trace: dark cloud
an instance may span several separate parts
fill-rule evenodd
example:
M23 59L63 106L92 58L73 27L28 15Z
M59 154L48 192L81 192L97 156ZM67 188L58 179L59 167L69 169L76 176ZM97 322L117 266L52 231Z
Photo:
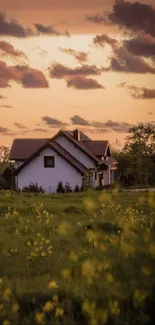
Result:
M79 77L75 77L67 81L67 87L72 87L78 89L82 89L80 90L85 89L85 90L92 89L105 89L104 87L95 80L91 78Z
M6 62L0 61L0 88L2 88L9 87L10 85L10 81L14 81L19 82L20 78L20 74L16 69L16 68L11 66L7 66Z
M70 35L68 31L64 32L66 33L61 33L55 29L54 25L45 25L38 23L34 24L34 25L38 33L46 35L64 36L65 36L69 37Z
M0 41L0 52L1 56L11 56L16 58L20 57L21 58L27 59L26 55L22 52L18 50L17 50L9 43L5 41Z
M9 105L0 105L1 108L15 108L13 106Z
M98 128L104 128L108 129L107 128L112 130L113 131L122 133L127 132L129 128L131 125L131 124L124 122L120 122L109 120L107 122L103 122L93 121L91 123L92 126Z
M155 36L155 8L149 4L143 3L138 2L140 1L132 2L120 0L117 0L114 5L113 7L113 11L109 13L106 15L107 21L112 22L110 23L116 24L122 27L136 31L139 30L143 31L147 34L149 34L153 36Z
M49 117L50 116L46 116L42 117L43 122L49 126L50 127L56 128L64 126L68 125L67 124L57 119Z
M88 59L88 57L89 53L87 52L82 51L78 51L68 48L70 49L64 48L59 47L60 51L63 53L69 54L70 55L74 57L77 61L81 63L85 63Z
M16 20L11 18L8 18L5 13L1 12L0 13L0 35L5 36L10 36L22 38L34 36L38 36L42 34L47 35L63 36L70 37L70 33L67 31L63 33L60 32L55 29L53 25L44 25L40 23L33 24L33 25L35 29L31 29L30 27L26 27L21 24Z
M43 128L36 128L31 131L36 132L45 132L43 133L48 132L48 130Z
M89 121L88 121L84 119L78 115L74 115L74 116L70 118L72 123L72 124L77 125L90 126L90 125Z
M94 65L88 66L90 65L84 65L74 68L70 68L59 63L54 63L49 69L50 77L59 79L68 78L82 76L97 75L101 75L101 74L103 70L104 69L98 68Z
M111 132L111 130L102 128L91 128L93 127L89 128L84 127L82 128L81 128L81 131L88 133L95 134L105 134ZM77 128L79 129L80 129L80 128Z
M149 35L147 35L141 34L143 35L138 35L135 37L124 41L124 45L127 49L127 50L136 55L144 56L144 57L148 58L155 57L155 38Z
M91 127L96 128L96 134L97 132L100 133L110 132L112 131L120 133L124 133L128 132L129 128L129 127L133 126L129 123L125 122L121 122L109 120L105 122L93 121L89 121L84 119L78 115L74 115L74 116L70 118L72 123L73 124L83 126ZM90 129L91 131L93 130L91 129Z
M103 47L106 45L104 44L108 44L113 48L114 48L118 45L118 41L114 39L109 37L108 35L104 34L100 34L93 38L93 44L97 45L95 46Z
M102 15L98 13L97 13L93 15L86 15L85 18L86 21L95 23L96 24L102 24L106 22L104 15Z
M129 85L124 82L124 83L119 84L118 87L120 87L128 89L132 97L136 99L155 99L155 89L151 89L144 87L138 87L134 85Z
M8 36L21 37L21 38L25 37L32 36L32 30L23 26L17 21L13 19L7 19L7 17L4 13L0 12L0 35L4 36Z
M124 47L120 47L115 49L113 54L110 60L110 65L108 69L107 67L107 70L111 70L116 72L133 73L145 74L149 73L151 74L155 74L155 67L152 66L148 63L142 58L132 54Z
M24 88L48 88L49 84L44 75L40 70L31 68L27 66L16 66L16 68L19 72L20 70L21 76L20 81Z
M6 135L11 136L16 134L12 133L10 129L0 126L0 134L2 135Z
M23 129L28 129L25 125L21 123L15 122L14 124L17 128L21 129L25 130Z
M155 113L154 112L150 112L147 114L151 115L155 115Z
M47 88L48 86L48 82L45 77L43 73L39 70L31 68L28 66L19 66L21 65L13 66L8 66L5 62L1 61L0 62L0 88L10 87L10 82L14 81L20 83L23 87L28 88Z

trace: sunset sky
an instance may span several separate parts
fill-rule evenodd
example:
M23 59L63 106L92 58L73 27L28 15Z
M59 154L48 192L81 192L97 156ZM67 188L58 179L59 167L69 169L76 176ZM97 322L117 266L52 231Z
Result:
M148 0L137 2L131 1L89 0L29 0L25 1L17 0L1 0L0 15L0 145L10 146L14 138L44 138L52 137L61 128L71 130L77 127L94 139L107 140L112 144L122 145L128 129L132 125L138 122L155 122L155 4Z

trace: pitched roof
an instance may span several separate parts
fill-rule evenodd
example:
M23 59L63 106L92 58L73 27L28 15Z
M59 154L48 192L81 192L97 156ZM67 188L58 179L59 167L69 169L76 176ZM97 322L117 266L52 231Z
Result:
M58 136L62 134L63 135L75 145L81 149L81 151L82 151L91 159L96 163L97 163L101 160L100 159L96 157L88 147L83 144L86 142L80 142L75 139L72 134L72 132L64 131L65 130L61 130L50 140L55 140Z
M13 141L9 157L10 160L16 160L18 161L23 160L23 161L25 160L35 152L47 142L47 139L40 138L18 138L20 139L16 139Z
M104 156L106 153L107 148L108 144L108 141L106 140L104 141L84 141L84 143L83 143L94 155L99 156Z
M83 175L89 172L89 170L74 157L68 152L59 144L56 142L45 141L47 142L44 144L35 152L27 159L24 162L17 170L15 170L14 174L16 175L31 161L40 154L41 151L45 149L45 148L50 146L54 151L55 151L73 167L79 172Z

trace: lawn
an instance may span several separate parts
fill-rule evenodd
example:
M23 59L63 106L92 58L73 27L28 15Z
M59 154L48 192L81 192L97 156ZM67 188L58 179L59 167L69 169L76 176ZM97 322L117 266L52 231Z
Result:
M0 193L0 325L35 325L39 324L52 325L58 324L67 325L96 325L109 324L132 325L155 324L155 295L154 291L155 279L155 193L121 192L114 191L112 192L89 191L78 193L48 195L44 194L27 194L5 191Z

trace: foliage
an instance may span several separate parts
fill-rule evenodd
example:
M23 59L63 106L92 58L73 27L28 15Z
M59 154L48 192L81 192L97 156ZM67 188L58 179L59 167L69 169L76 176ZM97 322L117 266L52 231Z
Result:
M27 325L37 324L52 325L64 324L85 325L118 324L133 325L151 325L155 323L154 311L155 287L154 267L155 259L155 193L141 193L119 192L115 189L110 192L99 192L95 191L79 193L64 194L62 200L62 194L44 195L35 196L31 193L18 193L10 191L3 191L0 195L0 259L1 263L0 270L0 324Z
M78 185L76 185L74 191L74 192L78 192L76 193L80 192L80 189Z
M155 185L155 163L151 160L151 156L155 154L155 125L150 123L139 123L129 129L129 134L126 139L126 142L123 149L118 152L114 152L113 156L118 162L118 168L115 173L116 180L117 180L124 186L135 186L139 185L144 186L151 185Z
M4 163L9 162L9 158L10 150L8 147L4 146L0 146L0 163Z
M64 193L64 189L63 184L61 181L58 183L57 189L57 193Z
M32 183L28 186L23 187L22 192L38 193L45 193L44 189L43 189L41 185L40 187L37 183L35 184Z
M64 189L65 193L71 193L72 191L72 189L69 182L65 182L65 186Z

